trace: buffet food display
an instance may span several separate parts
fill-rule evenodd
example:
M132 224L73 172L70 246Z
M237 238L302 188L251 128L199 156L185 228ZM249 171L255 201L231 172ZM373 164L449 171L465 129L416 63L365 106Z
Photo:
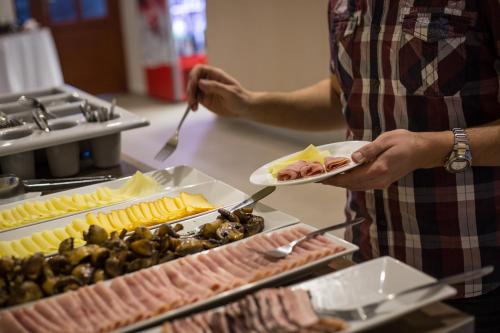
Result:
M302 276L340 256L357 251L356 246L330 234L309 238L299 243L289 255L280 259L269 257L264 253L303 237L315 229L286 214L259 203L252 208L230 209L248 197L241 192L190 167L173 167L161 173L162 177L138 174L129 179L67 191L27 204L11 205L0 213L1 218L5 218L6 211L29 212L37 222L20 222L25 224L0 233L0 332L128 332L155 326L150 333L199 332L355 332L402 314L420 305L445 298L454 292L451 287L402 308L398 304L391 313L381 315L362 323L339 320L316 312L318 304L324 306L326 300L338 305L335 295L341 295L345 286L356 285L354 296L361 290L365 296L375 290L391 290L392 285L381 289L372 285L380 282L380 276L393 276L390 271L406 277L399 287L408 289L415 280L407 277L416 275L416 281L428 282L431 278L396 261L374 261L285 288L262 289ZM35 215L29 207L50 207L51 202L63 215ZM300 158L316 156L326 155L310 146Z
M272 260L253 250L258 249L264 251L287 243L310 232L309 228L299 225L263 234L259 234L244 240L213 249L160 264L105 281L79 288L74 291L39 300L22 307L3 310L0 319L0 331L7 332L85 331L105 332L180 308L187 305L209 299L218 294L282 273L343 251L343 247L337 244L329 238L321 236L302 242L290 256L280 260Z
M215 221L201 225L198 231L185 235L177 233L183 229L182 223L175 225L163 224L153 232L145 227L138 227L129 236L126 229L109 233L105 229L97 225L92 225L82 233L86 244L80 247L75 247L74 238L70 237L61 242L57 254L45 258L40 252L25 258L19 258L11 256L0 258L0 275L3 281L0 307L24 303L75 289L168 261L252 236L262 231L264 227L264 218L251 214L251 210L239 210L233 213L220 208L220 214Z

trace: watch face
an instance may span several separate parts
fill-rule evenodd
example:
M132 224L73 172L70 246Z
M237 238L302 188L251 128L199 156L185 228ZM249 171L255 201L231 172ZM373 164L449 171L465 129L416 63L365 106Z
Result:
M469 164L468 160L458 159L454 161L453 161L450 166L452 170L457 171L461 171L467 168Z

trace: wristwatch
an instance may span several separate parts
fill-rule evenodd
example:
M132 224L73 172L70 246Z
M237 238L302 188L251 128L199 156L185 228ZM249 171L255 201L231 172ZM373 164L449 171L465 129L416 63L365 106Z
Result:
M445 163L445 167L448 172L454 173L458 173L463 172L471 166L472 158L469 141L466 133L464 129L458 128L453 128L454 140L454 144L453 149L449 155Z

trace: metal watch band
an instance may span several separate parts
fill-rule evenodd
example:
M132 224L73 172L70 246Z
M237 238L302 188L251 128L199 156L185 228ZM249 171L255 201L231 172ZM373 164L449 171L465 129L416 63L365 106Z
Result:
M460 128L453 128L452 131L454 135L454 144L453 149L447 159L445 163L445 167L448 171L453 173L462 171L464 170L455 170L451 168L451 164L458 159L467 161L469 166L470 166L472 158L470 150L470 146L468 138L466 133L464 129Z

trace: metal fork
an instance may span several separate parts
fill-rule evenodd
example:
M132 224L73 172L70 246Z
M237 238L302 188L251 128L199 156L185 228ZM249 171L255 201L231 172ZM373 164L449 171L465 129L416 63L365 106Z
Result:
M479 278L489 274L494 270L493 266L487 266L482 268L446 277L433 282L427 283L401 291L385 295L383 299L378 301L352 308L344 309L323 308L313 305L315 312L320 315L327 316L331 316L348 321L352 321L359 320L363 321L372 318L377 315L377 310L382 304L408 294L418 291L440 286L452 285ZM327 293L317 297L328 297Z
M173 136L170 137L170 138L162 148L155 156L155 160L162 161L163 161L169 157L176 149L178 145L179 133L180 129L186 118L190 110L190 106L188 105L177 127L176 131Z
M363 218L357 218L357 219L339 224L316 230L310 233L287 244L268 251L262 251L254 249L250 249L267 257L274 259L280 259L284 258L293 252L294 247L298 245L299 243L330 231L352 226L361 223L366 220Z

